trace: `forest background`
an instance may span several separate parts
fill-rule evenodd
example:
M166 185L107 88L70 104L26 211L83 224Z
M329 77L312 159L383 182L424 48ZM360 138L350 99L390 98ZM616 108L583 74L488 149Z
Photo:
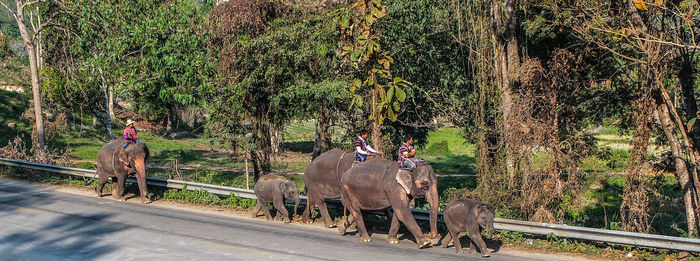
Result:
M58 153L70 159L65 163L93 169L98 148L110 139L120 134L126 119L133 119L152 152L150 175L245 187L265 173L284 173L304 188L300 173L312 158L334 147L348 150L360 130L370 130L370 143L392 159L405 134L415 136L419 157L431 163L438 174L442 203L461 196L475 197L498 206L499 217L698 238L700 187L698 167L700 160L697 95L700 87L697 35L700 2L693 0L586 0L425 1L371 0L219 1L201 0L64 0L48 1L0 0L0 145L0 157L25 155L38 162L54 163ZM246 182L249 165L252 178Z

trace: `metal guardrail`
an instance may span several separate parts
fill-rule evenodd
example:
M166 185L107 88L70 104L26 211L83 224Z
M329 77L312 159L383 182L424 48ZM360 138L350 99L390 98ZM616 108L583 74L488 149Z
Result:
M700 239L696 239L639 233L580 227L556 224L541 223L495 218L494 223L494 229L512 231L540 235L554 234L558 237L578 239L647 247L700 252ZM249 190L237 188L192 182L177 180L147 177L147 184L157 186L180 189L197 190L202 189L215 194L227 196L232 195L243 198L252 199L256 198L253 190ZM43 164L0 158L0 165L78 176L91 177L97 175L95 170L82 169ZM417 220L429 220L429 210L412 209L414 216ZM327 200L329 207L337 208L342 206L339 200ZM302 200L300 204L305 205L307 197L301 196ZM438 212L438 221L442 222L442 212ZM136 183L136 179L127 179L128 182ZM383 215L382 211L375 214Z

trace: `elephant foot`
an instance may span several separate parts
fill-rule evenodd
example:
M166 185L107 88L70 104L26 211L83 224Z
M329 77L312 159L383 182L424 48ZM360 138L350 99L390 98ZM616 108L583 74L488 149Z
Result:
M337 228L340 234L343 235L344 235L347 229L345 222L344 221L342 222L337 227Z
M398 244L399 242L399 240L395 237L391 237L391 236L387 238L387 243L392 244Z
M477 254L477 252L474 248L470 248L469 254L473 254L471 255L476 254Z
M360 236L360 241L363 242L371 242L372 240L370 236Z
M121 198L116 200L119 202L125 202L125 199L123 198Z
M149 199L144 199L143 202L143 204L149 204L153 202Z
M487 258L485 257L490 257L490 254L488 253L484 253L486 254L482 254L482 257Z
M442 243L442 248L447 248L449 244L449 242L445 243Z
M456 252L456 253L461 254L465 252L461 249L457 249Z
M337 224L335 223L331 223L331 224L326 226L326 228L336 228L337 226Z
M425 236L425 237L432 240L440 238L442 236L438 233L431 233L426 235Z
M429 240L423 239L424 240L420 240L418 245L419 249L421 249L427 247L431 245L431 242Z

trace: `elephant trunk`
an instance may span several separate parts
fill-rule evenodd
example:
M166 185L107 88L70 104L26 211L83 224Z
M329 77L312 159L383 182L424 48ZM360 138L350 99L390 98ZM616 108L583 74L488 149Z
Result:
M426 198L430 206L430 226L431 232L430 230L429 238L434 239L439 237L437 227L437 219L439 203L439 197L437 191L437 184L433 183L429 191L426 196Z
M137 175L139 176L146 177L146 168L144 159L134 160L134 167Z
M493 220L491 220L488 224L488 239L492 239L493 238L494 224Z
M291 217L295 217L297 214L297 210L300 202L300 198L298 196L294 199L295 203L294 209L293 213L293 216Z

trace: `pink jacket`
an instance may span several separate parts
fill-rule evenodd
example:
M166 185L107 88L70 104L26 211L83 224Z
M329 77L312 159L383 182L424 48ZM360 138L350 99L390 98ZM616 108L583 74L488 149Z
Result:
M138 135L134 127L128 127L124 130L123 135L124 139L127 141L134 143L138 140Z

